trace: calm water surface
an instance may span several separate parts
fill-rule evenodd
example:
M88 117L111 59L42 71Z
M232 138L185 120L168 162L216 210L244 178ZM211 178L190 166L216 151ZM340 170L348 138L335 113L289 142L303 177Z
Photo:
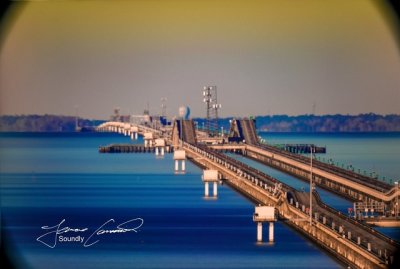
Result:
M254 205L225 185L219 186L219 199L205 199L200 169L188 162L186 174L174 175L172 155L168 154L163 158L157 158L152 154L98 154L98 146L113 143L133 143L126 137L110 134L0 134L0 154L2 223L9 253L21 268L214 268L341 268L340 264L279 221L275 225L275 244L256 245L256 227L252 220ZM62 235L66 237L84 237L85 241L108 220L114 219L101 228L110 231L120 224L138 218L143 219L143 224L134 231L119 234L107 233L91 237L100 241L88 247L79 242L61 242L48 235L43 238L53 249L35 239L52 230L43 230L42 226L55 226L65 219L62 227L88 229L84 232L69 232ZM139 225L138 220L127 223L125 228L134 228ZM341 207L347 207L336 199L329 197ZM272 138L279 142L279 134ZM325 141L331 141L333 137L327 137ZM342 138L346 141L358 138ZM400 136L394 138L399 144ZM383 161L375 160L376 165ZM381 138L376 143L383 143ZM299 186L306 183L298 182Z

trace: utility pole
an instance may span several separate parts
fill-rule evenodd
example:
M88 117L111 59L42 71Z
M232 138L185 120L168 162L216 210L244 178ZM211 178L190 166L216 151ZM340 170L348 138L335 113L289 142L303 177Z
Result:
M396 195L396 203L395 207L396 213L395 211L396 220L398 217L398 210L399 212L398 208L399 204L398 206L398 199L399 195ZM396 193L399 187L399 183L397 180L395 183L396 191Z
M78 118L79 120L78 115L78 105L75 105L75 132L78 132L79 130L79 125Z
M312 226L312 200L313 182L313 153L314 149L313 145L310 145L310 213L309 219L310 223L310 226Z
M167 107L166 105L167 99L166 97L162 97L161 100L161 110L162 108L161 115L162 117L166 118L167 114L166 116L167 112L166 114Z

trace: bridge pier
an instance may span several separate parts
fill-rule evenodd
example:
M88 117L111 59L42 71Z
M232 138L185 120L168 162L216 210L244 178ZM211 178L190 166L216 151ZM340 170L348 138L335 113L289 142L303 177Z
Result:
M179 149L181 150L175 150L174 152L175 168L175 172L179 172L179 163L181 160L181 171L184 172L185 172L185 166L186 154L185 150Z
M144 133L144 142L145 147L152 147L153 145L153 133L151 132L148 132Z
M164 156L165 147L165 143L166 144L164 139L163 139L160 138L155 140L155 155L157 156L162 155L160 156ZM184 164L183 165L184 167ZM184 168L183 169L184 171Z
M255 208L255 212L253 216L253 221L258 223L257 224L257 242L262 242L262 223L265 222L269 222L269 242L274 242L274 222L276 221L275 212L275 208L270 206L256 206Z
M203 171L202 180L205 185L205 197L209 197L209 183L213 183L213 196L216 197L217 197L218 186L219 174L217 170L205 170Z
M131 140L137 140L138 138L138 131L139 133L138 127L134 126L130 127L130 134Z
M262 223L264 222L259 221L261 222L257 222L257 242L261 243L262 241L263 243L263 227ZM270 222L269 223L269 242L274 242L274 222L272 221Z
M205 189L205 193L204 191L206 197L210 196L209 195L209 182L205 182L204 185Z
M272 222L269 222L269 242L274 242L274 222L270 221Z
M262 242L262 222L258 222L257 225L257 242Z

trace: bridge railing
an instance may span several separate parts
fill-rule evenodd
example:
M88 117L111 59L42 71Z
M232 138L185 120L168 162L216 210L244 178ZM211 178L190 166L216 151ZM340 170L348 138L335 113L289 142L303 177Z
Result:
M358 243L358 236L361 239L365 238L368 233L374 237L383 241L391 245L396 249L400 248L399 242L396 241L371 228L363 223L346 216L340 212L323 203L318 193L313 191L313 202L322 209L333 215L331 216L315 208L313 213L318 213L317 217L312 215L312 221L324 226L334 231L341 237L355 244L373 254L378 258L382 260L388 260L389 256L395 254L389 251L389 255L382 257L382 246L376 246L376 242L372 241L361 240ZM299 194L304 194L299 192L288 195L287 200L291 198L298 202L298 207L288 202L292 209L307 215L309 216L308 205L301 204L301 199L299 199ZM348 228L345 223L350 223L360 228L358 232ZM353 232L351 237L346 236L346 231ZM340 219L344 220L344 224L340 222ZM306 219L301 219L301 221L309 221ZM296 219L291 219L291 221L296 221ZM306 197L307 193L305 193Z
M313 195L318 205L323 208L340 218L345 220L355 225L357 225L368 231L372 233L381 239L389 243L394 244L399 248L400 248L400 243L376 230L365 224L351 217L345 215L333 208L323 202L318 192L313 192Z

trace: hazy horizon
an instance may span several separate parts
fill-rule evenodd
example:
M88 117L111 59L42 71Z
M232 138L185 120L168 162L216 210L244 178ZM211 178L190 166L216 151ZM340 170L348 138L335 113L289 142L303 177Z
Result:
M291 116L311 114L321 115L374 113L379 114L400 114L400 60L398 36L393 32L399 28L384 5L374 1L316 0L282 1L237 0L197 1L170 0L160 1L104 1L92 0L88 1L30 1L16 4L8 13L9 18L3 24L0 61L0 115L47 114L75 116L76 110L81 118L107 119L115 107L119 107L122 114L142 114L148 102L151 114L161 113L161 97L167 97L167 113L169 117L177 115L179 105L189 105L193 117L205 117L205 108L202 98L202 86L217 85L221 117L260 115L287 115Z
M231 118L260 117L300 117L304 116L309 117L313 116L318 117L341 116L355 117L363 115L368 115L370 114L383 117L390 116L400 116L400 114L393 114L395 113L387 114L378 114L370 112L368 113L350 114L342 114L338 113L334 114L300 114L294 115L282 114L278 114L266 115L268 114L260 115L262 114L256 115L236 115L238 116L225 115L218 118L222 120ZM68 114L52 114L47 113L43 114L0 114L0 117L19 117L38 116L40 117L45 116L68 117L76 117L76 115ZM79 114L78 117L85 120L108 120L112 113L104 118L93 118L83 117ZM190 116L190 118L197 119L205 119L207 116ZM151 116L157 116L160 114L154 114ZM122 116L129 116L126 114L122 114ZM168 116L168 118L172 118L175 116Z

